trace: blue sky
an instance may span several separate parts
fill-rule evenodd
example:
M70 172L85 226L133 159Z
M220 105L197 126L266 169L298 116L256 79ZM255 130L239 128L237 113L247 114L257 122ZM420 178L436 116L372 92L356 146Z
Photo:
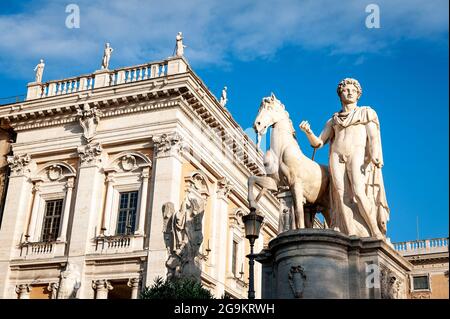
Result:
M251 127L261 99L273 91L285 105L296 128L302 120L309 120L314 131L319 134L329 116L340 109L336 89L337 83L344 77L356 77L364 89L359 105L370 105L377 111L380 121L385 166L383 172L391 217L388 227L388 234L392 241L416 240L416 221L418 216L420 238L448 237L449 189L448 114L449 109L448 78L448 0L348 1L317 0L311 1L211 1L197 0L175 1L121 1L117 0L81 1L62 1L50 0L36 2L26 1L1 1L0 9L0 98L26 93L26 84L34 79L33 68L41 57L45 59L44 81L93 72L99 68L104 43L109 41L114 49L110 68L125 66L163 59L172 54L176 32L183 31L186 46L185 54L192 67L217 97L225 84L228 88L229 110L244 129ZM80 7L80 28L71 29L65 28L66 6L72 2ZM376 3L380 9L380 29L365 28L366 5ZM306 154L311 155L311 149L304 134L297 129L300 146ZM327 163L327 149L318 150L316 158L320 163Z

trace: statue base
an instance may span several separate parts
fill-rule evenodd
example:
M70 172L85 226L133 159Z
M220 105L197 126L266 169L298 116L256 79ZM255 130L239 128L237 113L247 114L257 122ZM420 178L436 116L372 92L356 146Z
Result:
M412 265L383 240L372 238L361 238L354 236L350 236L328 229L302 229L283 232L269 242L268 248L256 255L256 260L262 264L262 299L324 298L365 299L394 299L407 297L409 284L408 274L411 270Z

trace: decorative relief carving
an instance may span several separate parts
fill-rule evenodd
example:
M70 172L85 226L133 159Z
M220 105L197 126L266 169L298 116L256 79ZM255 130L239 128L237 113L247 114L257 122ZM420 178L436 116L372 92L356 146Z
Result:
M140 278L134 277L136 278L129 278L128 283L127 281L127 286L131 288L138 288L140 283Z
M380 277L381 299L398 299L403 298L402 290L403 288L403 281L393 272L385 266L381 266Z
M72 299L76 298L77 293L81 285L81 275L77 266L73 264L67 264L66 269L60 273L60 280L59 287L57 295L57 299Z
M17 155L9 156L7 157L7 161L10 167L11 171L11 176L18 176L26 174L30 172L29 166L31 159L31 158L28 154L24 154L22 155Z
M183 147L183 140L181 136L177 133L173 133L169 134L162 134L158 136L153 136L153 140L155 147L156 152L156 156L162 156L181 155Z
M175 210L175 206L172 202L168 202L163 205L162 210L164 223L163 224L164 238L169 257L166 262L166 267L168 271L167 278L191 277L199 280L201 272L201 261L205 256L200 253L200 247L203 241L202 223L207 200L209 196L208 186L204 176L199 172L195 172L185 178L187 185L185 195L179 210Z
M289 283L295 298L303 298L303 293L305 285L306 278L307 278L304 272L304 270L302 266L298 265L299 266L292 266L289 272L288 277Z
M23 298L24 296L29 294L30 293L32 289L31 285L27 284L21 284L16 286L15 291L19 296L19 298Z
M245 214L244 210L241 208L236 208L233 212L229 214L229 223L230 227L236 227L242 229L244 226L242 219L242 218Z
M121 166L124 171L130 171L136 168L137 168L136 159L133 155L126 155L122 157L120 161Z
M50 181L55 181L62 177L62 171L63 171L61 166L54 164L56 165L51 165L47 170L47 175Z
M47 289L51 294L51 299L55 299L57 298L57 294L59 286L59 283L57 282L53 282L48 284Z
M204 175L204 174L199 171L197 171L193 172L184 178L186 187L186 192L194 194L200 199L206 199L210 194L207 179Z
M431 292L429 291L424 291L422 292L412 292L411 295L411 299L431 299Z
M83 136L89 144L95 136L100 117L103 114L95 107L91 108L88 104L83 104L83 110L77 110L77 118L81 127L83 128Z
M100 157L102 153L102 146L98 143L89 143L89 144L81 146L79 146L77 150L80 158L81 160L81 165L97 164L100 160Z
M233 186L230 181L226 178L225 177L219 180L218 179L217 186L218 186L217 191L219 198L227 198L229 194L233 188Z
M100 279L102 280L93 280L92 283L92 288L96 290L97 292L100 291L112 290L113 288L113 287L109 281L105 279Z

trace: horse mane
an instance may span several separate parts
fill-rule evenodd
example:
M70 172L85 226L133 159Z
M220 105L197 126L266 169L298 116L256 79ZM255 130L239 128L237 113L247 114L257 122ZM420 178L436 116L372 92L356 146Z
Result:
M291 132L292 135L295 140L298 141L297 139L296 132L293 125L292 121L289 114L286 110L284 104L281 103L281 101L275 98L271 100L270 98L264 98L263 100L269 103L272 103L281 107L285 114L289 120ZM278 103L275 103L276 102Z
M289 113L285 110L284 110L286 115L289 120L291 131L293 138L297 141L296 131L295 130L291 119L290 118Z

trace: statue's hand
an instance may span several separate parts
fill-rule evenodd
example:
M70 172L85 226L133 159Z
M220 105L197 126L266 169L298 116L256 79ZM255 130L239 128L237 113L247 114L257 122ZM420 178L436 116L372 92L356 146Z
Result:
M378 157L374 157L372 160L372 161L376 167L381 168L383 167L383 163Z
M308 121L302 121L299 126L300 129L307 134L312 134L312 129L311 131L310 124L309 125Z

